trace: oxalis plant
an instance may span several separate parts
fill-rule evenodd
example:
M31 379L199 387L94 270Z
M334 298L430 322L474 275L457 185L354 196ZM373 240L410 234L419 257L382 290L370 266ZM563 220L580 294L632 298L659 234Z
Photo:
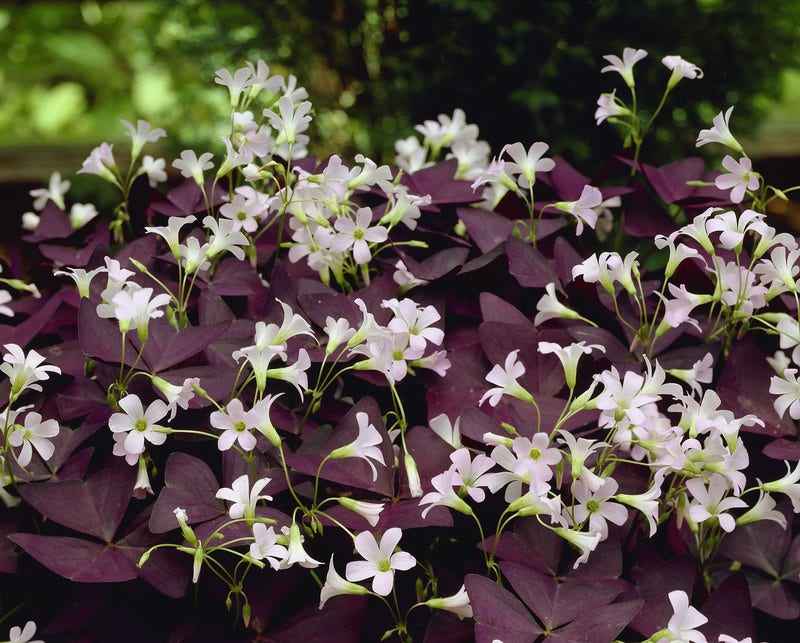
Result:
M707 170L699 157L656 166L645 164L647 132L684 81L702 77L701 69L677 56L665 56L665 94L647 105L635 92L634 67L648 54L629 48L601 69L623 83L598 99L595 120L619 128L624 149L593 178L583 176L541 142L507 144L495 157L461 110L417 126L418 135L398 142L395 168L362 157L315 159L307 151L311 104L295 78L273 75L262 60L214 79L230 96L230 130L222 157L186 149L171 165L183 178L166 191L166 160L147 154L166 133L143 121L122 123L131 143L129 167L118 167L111 144L95 147L79 171L115 185L121 201L108 213L88 204L68 204L69 182L54 174L23 219L28 252L52 268L53 278L29 285L18 265L5 265L0 296L2 363L0 606L12 642L93 640L250 641L407 641L757 641L780 632L781 621L800 617L800 553L793 512L800 512L798 243L769 224L763 212L793 189L767 187L730 129L733 108L724 109L696 142L719 147L723 172Z

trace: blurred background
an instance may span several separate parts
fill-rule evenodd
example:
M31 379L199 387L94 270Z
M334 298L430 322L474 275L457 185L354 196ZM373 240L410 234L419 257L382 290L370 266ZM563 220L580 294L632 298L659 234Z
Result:
M615 128L595 125L593 115L599 94L614 89L627 100L627 91L617 74L600 74L603 54L621 54L625 46L647 49L651 54L635 68L641 107L654 107L669 75L659 59L676 53L704 69L703 80L683 81L676 88L652 138L645 144L643 159L658 164L701 152L720 157L720 150L694 148L695 135L720 111L735 104L732 128L773 181L784 186L800 182L796 160L800 155L800 3L790 0L763 3L716 0L246 0L164 0L101 2L0 2L0 100L0 188L13 210L20 194L45 182L53 170L69 176L99 141L125 141L119 119L145 119L169 133L159 153L171 159L185 148L221 152L228 107L227 91L212 82L216 68L237 69L247 60L265 59L275 73L294 74L308 90L315 109L310 151L321 158L335 152L348 159L358 152L391 163L394 140L414 134L413 125L461 106L496 153L506 142L542 140L586 174L621 147Z

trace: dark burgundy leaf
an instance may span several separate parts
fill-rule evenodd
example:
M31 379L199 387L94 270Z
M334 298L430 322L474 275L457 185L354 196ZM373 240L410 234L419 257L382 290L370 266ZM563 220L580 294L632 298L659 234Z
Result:
M458 165L457 160L451 159L420 170L412 174L404 174L401 178L401 183L407 185L411 194L419 196L430 195L432 205L473 203L481 199L471 186L471 182L454 178Z
M55 573L78 582L95 583L124 582L136 578L137 574L133 566L122 552L116 549L112 543L102 544L69 537L43 536L34 534L16 533L8 537L36 560Z
M597 609L592 608L585 616L560 629L555 631L548 637L549 641L560 643L601 643L614 641L622 630L627 626L640 610L642 606L642 601L634 600L606 605Z
M659 204L655 203L649 194L642 189L638 189L628 197L628 204L625 211L625 216L621 224L624 231L633 237L642 238L652 238L658 235L668 235L676 229L676 225Z
M360 639L363 625L366 600L352 600L357 597L347 597L351 600L337 602L334 609L327 609L319 610L317 606L307 608L298 612L285 624L276 631L268 634L266 640L276 643L296 643L300 641L307 643L326 643L331 640L334 632L336 640L345 641L356 641Z
M513 594L485 576L469 573L465 578L465 584L476 623L475 633L476 643L491 643L498 638L505 643L530 643L543 631L525 607Z
M470 237L483 253L487 253L505 241L514 229L514 222L494 212L477 208L458 208L457 213L460 219L464 222Z
M136 476L136 468L128 465L124 459L112 456L103 466L83 480L71 480L60 482L50 482L27 485L19 490L25 500L48 519L84 534L88 534L106 542L113 540L118 526L129 504Z
M690 555L684 554L670 559L646 573L637 583L635 594L644 601L643 607L631 622L630 626L644 636L648 636L665 627L674 612L667 594L671 591L681 590L691 597L696 575L696 563Z
M763 352L752 339L746 338L733 343L716 388L722 402L723 407L733 412L737 418L751 413L764 421L765 427L757 425L751 427L743 426L741 430L777 437L798 434L793 420L787 415L780 419L773 406L774 396L768 392L770 379L774 372L767 362Z
M98 226L97 230L87 238L82 248L76 248L60 245L43 243L39 245L39 251L46 257L57 263L67 266L82 268L87 266L91 260L97 248L103 246L108 246L110 237L107 224L104 220Z
M215 269L213 278L208 282L218 294L225 296L243 296L258 295L263 297L266 293L266 288L253 267L248 262L239 260L234 257L225 257Z
M323 457L335 449L353 442L358 434L357 413L364 412L369 415L369 422L373 424L383 438L380 448L386 466L374 462L377 476L373 482L373 475L370 466L360 458L349 458L328 460L320 473L321 478L330 481L372 491L381 495L391 497L394 492L394 479L392 465L394 458L389 437L382 420L380 410L374 399L366 397L358 401L341 421L326 444L317 453L304 453L286 454L286 460L289 465L301 472L312 476L316 474Z
M750 637L756 641L756 629L747 582L743 574L737 573L728 577L714 592L704 604L700 611L708 618L708 623L698 629L706 635L708 641L717 641L720 634L726 634L738 640Z
M15 552L14 544L8 538L9 534L16 532L19 527L19 513L16 511L9 511L8 508L0 518L0 573L5 574L14 574L17 569L17 563L18 557Z
M215 340L221 337L231 325L231 321L222 321L209 326L189 326L179 331L172 327L163 317L152 320L149 325L148 336L142 356L145 361L153 372L160 372L177 365L201 352Z
M657 168L643 163L643 173L660 197L667 203L675 203L687 199L695 193L696 188L687 184L688 181L702 180L705 169L704 161L697 157L686 158Z
M509 271L523 287L538 287L543 288L550 283L559 283L558 276L550 261L545 258L539 251L530 244L510 235L506 240L506 252L509 262Z
M152 509L152 505L138 515L127 529L127 533L116 544L117 550L122 552L143 580L165 595L174 598L179 598L185 594L190 576L189 556L171 548L160 548L152 551L147 561L142 567L137 567L142 555L151 547L159 543L159 537L149 531L148 522Z
M469 249L461 247L452 247L440 251L429 257L420 263L417 262L405 253L400 251L399 253L410 272L417 278L432 281L443 277L457 268L461 267L464 263L469 253Z
M800 460L800 443L794 440L788 440L784 438L778 438L765 446L762 451L763 455L778 460L783 460L795 462Z
M123 360L122 349L123 341L117 324L108 319L101 318L97 315L95 306L87 299L82 299L78 313L78 332L81 348L87 356L111 363L119 363ZM137 350L128 335L125 340L125 347L124 363L130 367L136 362Z
M29 243L38 243L42 241L54 239L64 239L72 235L74 231L70 223L68 215L49 199L40 215L40 221L35 231L22 237L23 240Z
M216 477L208 465L200 459L181 452L174 452L168 458L165 469L165 484L156 501L149 522L149 529L156 534L165 533L179 527L173 511L177 508L185 509L190 524L194 524L212 519L226 513L225 503L214 496L220 488Z
M29 318L15 326L0 325L0 346L10 343L15 343L22 347L26 347L37 335L51 319L62 303L62 299L60 295L56 295L43 302L36 302L39 304Z

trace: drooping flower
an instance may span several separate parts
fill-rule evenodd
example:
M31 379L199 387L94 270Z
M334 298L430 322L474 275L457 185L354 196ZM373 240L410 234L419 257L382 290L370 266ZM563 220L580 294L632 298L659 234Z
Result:
M553 203L553 207L573 215L577 221L577 227L576 232L578 235L582 234L584 223L594 230L599 215L595 209L603 202L602 192L597 188L590 185L585 185L579 198L575 201Z
M354 561L347 564L345 576L350 582L359 582L373 577L372 590L383 597L389 595L393 589L395 571L404 571L410 569L416 565L416 559L409 553L395 550L402 536L401 528L394 527L389 529L384 533L379 542L371 532L361 532L355 537L354 542L355 549L365 559L361 561Z
M428 600L423 604L433 609L438 609L448 611L456 615L459 619L472 618L473 612L468 594L463 584L458 591L452 596L432 598Z
M38 211L42 211L49 200L56 204L62 210L66 209L64 197L71 186L71 182L67 180L62 180L60 172L55 172L50 175L49 184L47 188L36 188L29 191L30 196L34 197L33 208Z
M597 126L607 119L621 116L625 116L631 113L629 109L616 97L616 88L610 93L604 93L598 98L597 103L598 106L594 114Z
M357 457L365 461L369 466L373 475L373 481L377 480L377 471L372 460L386 466L384 458L379 446L383 441L380 434L373 424L369 422L369 415L364 412L357 412L356 417L358 428L358 435L355 441L333 450L329 456L333 459L337 459Z
M672 89L678 82L684 78L690 79L703 78L703 72L699 67L677 55L669 55L662 58L662 63L672 72L667 85L668 90Z
M340 595L364 595L369 592L364 586L348 581L338 574L334 566L333 554L332 553L325 582L321 590L319 609L323 609L325 604L330 598Z

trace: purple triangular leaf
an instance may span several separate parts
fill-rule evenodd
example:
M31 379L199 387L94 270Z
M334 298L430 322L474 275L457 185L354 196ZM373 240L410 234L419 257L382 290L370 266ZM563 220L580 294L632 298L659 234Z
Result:
M136 570L140 577L160 592L172 598L180 598L185 594L190 575L189 571L188 556L171 548L160 548L152 551L147 561L142 567L137 567L142 555L151 547L159 543L159 537L148 530L148 522L152 508L151 504L128 525L127 532L116 544L117 550L122 552Z
M456 212L465 225L469 236L483 253L487 253L505 241L514 230L514 223L507 218L494 212L477 208L458 208Z
M88 299L82 299L78 313L78 332L81 348L87 356L111 363L119 363L123 360L122 349L123 340L117 324L107 319L101 318L97 315L95 307ZM126 337L124 363L129 366L133 365L136 360L137 350L130 339Z
M301 472L312 476L316 474L323 457L335 449L353 442L358 434L358 426L356 416L359 412L367 413L370 422L377 430L383 439L379 447L384 460L385 465L374 462L377 477L373 481L373 474L369 465L360 458L346 458L327 461L320 474L321 479L375 492L385 496L392 496L394 491L394 477L391 465L394 458L389 437L382 420L380 410L374 399L367 397L361 399L344 417L320 452L313 454L298 453L286 455L286 460L289 465Z
M506 241L506 252L509 262L509 271L523 287L538 287L543 288L550 283L559 283L558 276L550 261L543 256L539 251L530 244L525 242L510 235Z
M59 575L78 582L95 583L123 582L136 578L137 574L133 566L122 552L114 548L113 544L106 545L70 537L43 536L34 534L16 533L8 537L36 560L49 569Z
M201 352L215 340L221 337L231 325L231 321L223 321L207 326L189 326L178 331L163 318L152 320L149 326L149 335L142 354L143 358L153 372L160 372L173 367Z
M753 414L762 420L765 425L743 426L742 430L771 436L776 438L786 435L797 435L797 430L794 422L787 414L782 418L778 416L773 406L774 396L769 393L769 381L774 372L767 362L762 351L752 339L745 339L733 343L716 387L724 408L732 411L737 418L749 414Z
M471 186L471 182L453 178L458 167L458 161L453 159L439 163L433 166L419 170L411 175L405 173L401 178L401 183L407 185L411 194L422 196L430 195L432 204L459 204L472 203L481 199Z
M149 522L149 529L156 534L164 533L179 528L174 512L177 507L184 509L191 524L207 521L226 513L225 503L215 497L220 486L214 473L202 460L181 452L175 452L170 455L167 461L165 471L165 484L156 501Z
M665 627L674 612L667 594L671 591L681 590L691 597L696 575L696 563L690 555L685 554L670 559L646 573L636 584L636 594L645 602L641 610L631 622L630 626L644 636L648 636Z
M714 592L704 604L700 611L708 618L708 623L698 629L706 635L708 641L717 641L720 634L726 634L738 640L750 637L756 641L756 631L754 618L751 606L751 600L747 582L743 574L737 573L728 577Z
M611 643L639 612L642 606L642 601L632 600L603 606L597 609L590 605L583 617L558 630L551 633L547 640L556 643L602 643L606 642Z
M525 607L514 595L493 581L483 576L469 573L465 578L465 584L476 623L475 633L476 643L491 643L498 638L505 643L529 643L542 633L542 629Z
M112 456L103 466L84 480L42 483L27 485L20 490L24 499L39 512L51 520L81 533L88 534L107 542L113 539L120 522L129 504L136 476L136 468L128 465L123 459Z

